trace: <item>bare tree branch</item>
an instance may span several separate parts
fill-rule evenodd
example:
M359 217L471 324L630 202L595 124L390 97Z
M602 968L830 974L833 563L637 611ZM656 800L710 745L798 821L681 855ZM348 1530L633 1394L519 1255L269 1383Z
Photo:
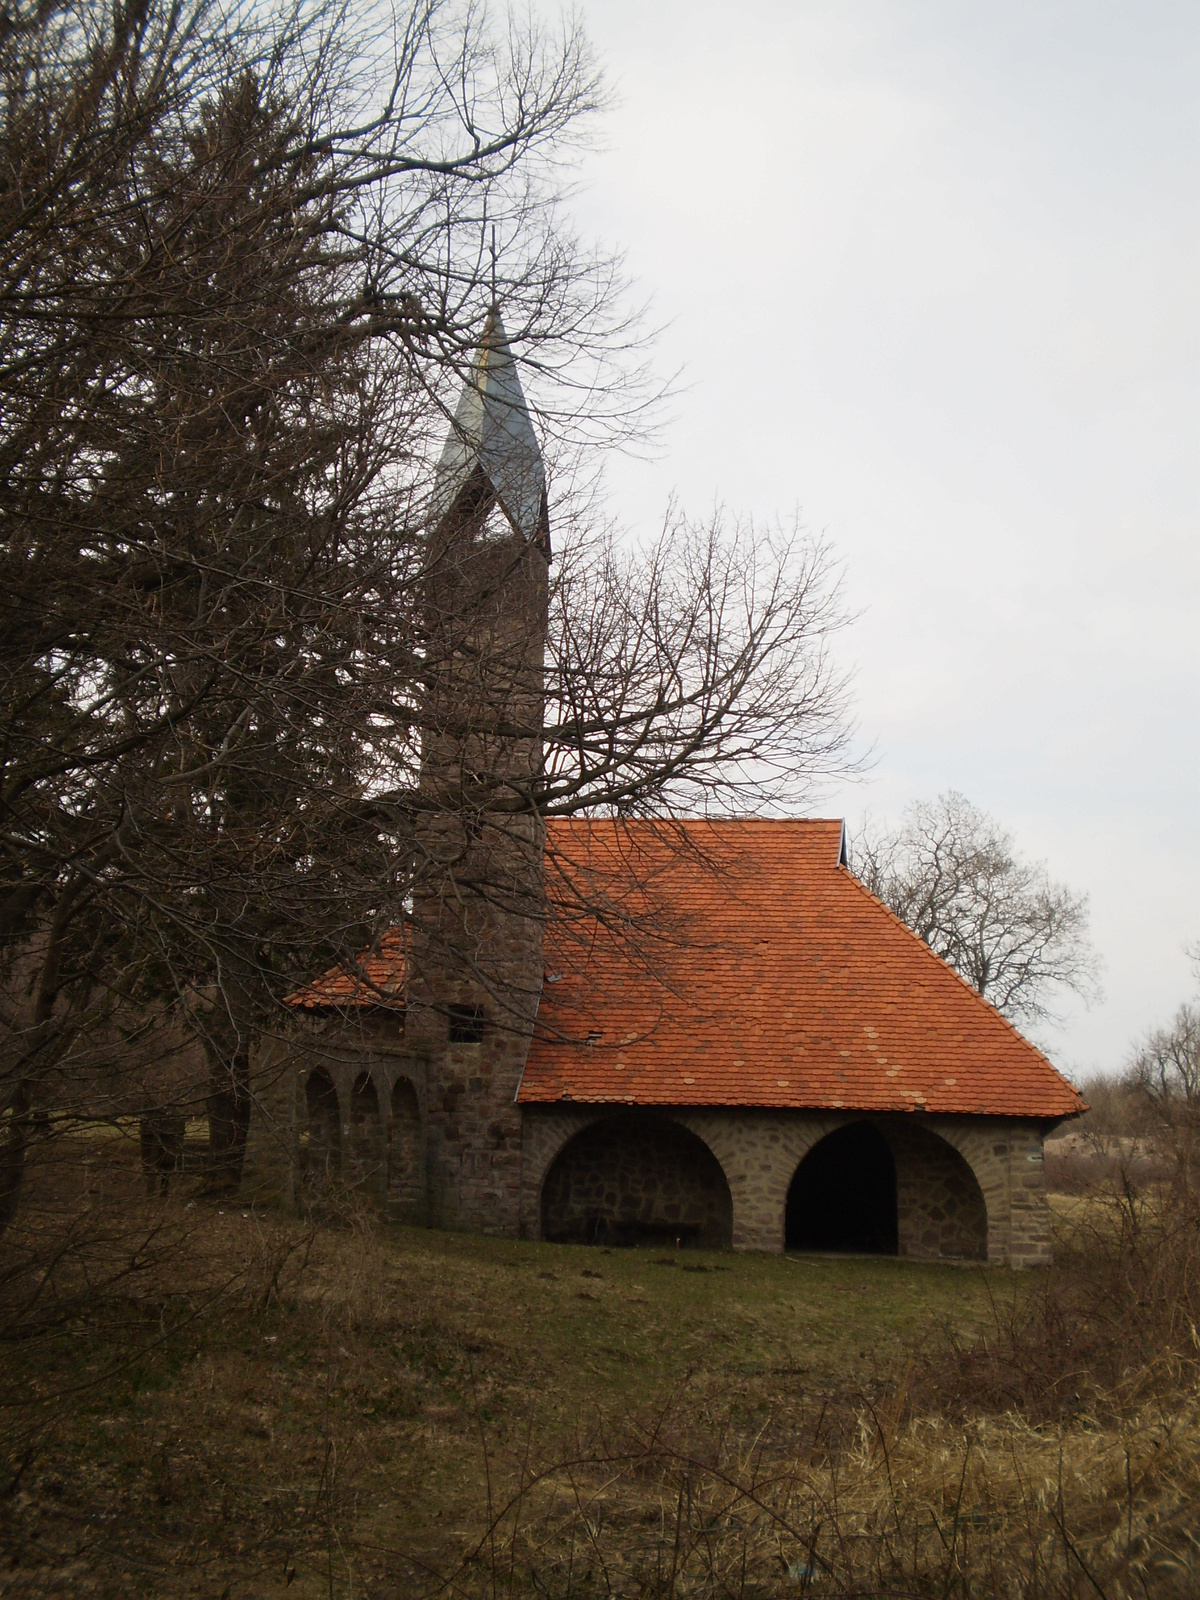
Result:
M1098 994L1098 959L1088 939L1087 897L1051 880L1043 864L1026 862L1016 854L1011 833L952 790L935 800L912 805L898 830L865 828L852 845L853 867L860 879L965 979L1009 1018L1029 1022L1051 1018L1053 994L1067 989L1089 1001Z

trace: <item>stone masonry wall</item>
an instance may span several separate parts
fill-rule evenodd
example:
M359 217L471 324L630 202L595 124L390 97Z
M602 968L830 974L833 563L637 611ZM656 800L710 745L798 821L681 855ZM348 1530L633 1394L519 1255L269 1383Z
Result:
M429 1092L426 1117L427 1201L430 1226L510 1236L518 1233L521 1167L521 1116L513 1100L528 1049L528 1036L519 1033L509 1024L489 1022L484 1040L476 1044L446 1044L440 1051L434 1046L427 1057Z
M634 1112L593 1124L572 1141L553 1166L543 1186L541 1205L541 1237L560 1242L657 1245L729 1249L732 1236L732 1203L724 1174L705 1145L676 1123Z
M919 1126L903 1122L890 1124L886 1135L896 1163L899 1254L914 1258L987 1260L988 1243L988 1208L979 1184L968 1162L946 1141Z
M424 1134L418 1097L410 1077L396 1077L392 1090L388 1128L387 1175L387 1213L392 1220L414 1225L422 1223L427 1215Z
M902 1254L932 1254L935 1248L953 1255L982 1253L977 1199L945 1147L958 1154L974 1179L986 1210L986 1259L993 1264L1036 1265L1049 1259L1048 1217L1040 1158L1043 1127L1037 1123L986 1117L924 1117L898 1116L872 1118L896 1154ZM799 1112L686 1108L664 1114L702 1139L719 1163L728 1182L733 1208L731 1240L734 1250L782 1251L787 1193L802 1158L825 1134L858 1118L844 1114L813 1115ZM540 1237L542 1186L555 1160L573 1136L591 1124L613 1115L613 1108L564 1104L525 1108L521 1209L521 1229L525 1237Z
M424 1062L406 1053L396 1020L365 1025L334 1019L325 1024L298 1024L293 1038L274 1047L270 1072L261 1073L247 1153L246 1194L297 1207L317 1201L331 1183L353 1186L397 1220L420 1224L426 1222L425 1083Z
M298 1029L295 1041L263 1055L256 1064L256 1106L247 1153L246 1194L303 1205L302 1178L310 1167L309 1189L327 1165L323 1146L333 1144L333 1128L309 1127L308 1084L315 1070L326 1073L336 1096L338 1149L332 1176L344 1183L356 1175L390 1217L413 1224L472 1227L535 1238L542 1236L544 1185L556 1158L577 1132L614 1116L616 1108L570 1105L518 1108L511 1101L524 1043L505 1031L478 1044L446 1046L443 1071L430 1091L426 1058L406 1051L395 1021L366 1026L337 1021ZM1042 1124L1012 1119L895 1116L874 1118L895 1156L901 1254L981 1258L985 1221L987 1261L1029 1267L1049 1261L1050 1245L1042 1159ZM721 1222L721 1241L739 1250L781 1251L788 1190L801 1160L819 1140L854 1116L695 1108L665 1111L664 1121L696 1135L711 1152L728 1186L731 1216ZM645 1214L650 1229L679 1222L714 1239L714 1209L701 1222L668 1158L660 1175L638 1180L645 1198L655 1186L663 1204ZM577 1218L598 1218L608 1201L587 1185L578 1192ZM436 1202L461 1177L465 1203L452 1208ZM441 1156L439 1184L430 1184L431 1150ZM362 1087L363 1073L369 1076L376 1113ZM506 1116L488 1119L489 1107L498 1102ZM455 1119L467 1134L455 1150ZM441 1119L441 1146L428 1130ZM649 1174L649 1148L638 1158ZM440 1103L431 1116L431 1092Z
M422 734L421 791L430 804L416 842L406 1043L427 1065L426 1139L428 1215L433 1226L515 1236L519 1227L522 1118L515 1102L542 990L543 828L540 818L508 807L525 796L541 771L548 571L544 550L521 538L485 538L484 523L493 500L481 480L479 501L466 501L435 531L425 598L426 653L431 681ZM481 1039L454 1038L463 1018L479 1018Z

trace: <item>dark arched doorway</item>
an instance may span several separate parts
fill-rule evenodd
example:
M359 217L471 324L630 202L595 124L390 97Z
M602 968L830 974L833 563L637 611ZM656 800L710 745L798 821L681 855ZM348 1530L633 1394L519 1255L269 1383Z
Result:
M635 1246L729 1249L732 1245L732 1203L728 1183L718 1161L699 1137L665 1118L638 1114L607 1119L583 1130L566 1145L552 1165L543 1186L541 1213L542 1237L550 1241Z
M788 1194L785 1225L786 1249L894 1254L898 1251L897 1168L887 1141L875 1126L865 1121L850 1124L826 1136L807 1154L796 1172Z

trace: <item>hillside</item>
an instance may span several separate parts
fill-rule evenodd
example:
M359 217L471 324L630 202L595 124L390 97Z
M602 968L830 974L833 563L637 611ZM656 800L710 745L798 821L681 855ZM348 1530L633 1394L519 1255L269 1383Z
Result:
M1110 1585L1104 1593L1194 1594L1179 1511L1197 1492L1194 1401L1165 1423L1161 1407L1133 1407L1118 1421L1075 1405L1051 1420L1014 1419L991 1405L967 1424L954 1408L962 1357L996 1332L1035 1280L1005 1273L886 1260L614 1252L374 1227L362 1213L318 1229L251 1211L209 1213L187 1205L154 1208L163 1255L51 1336L9 1345L6 1413L14 1492L3 1502L8 1595L294 1596L863 1594L903 1576L915 1593L1026 1594L1021 1573L1036 1560L1048 1595L1078 1593L1079 1560L1112 1563L1116 1540L1161 1575L1148 1590ZM1001 1587L980 1587L980 1574L1004 1571ZM1165 1539L1174 1567L1156 1566Z

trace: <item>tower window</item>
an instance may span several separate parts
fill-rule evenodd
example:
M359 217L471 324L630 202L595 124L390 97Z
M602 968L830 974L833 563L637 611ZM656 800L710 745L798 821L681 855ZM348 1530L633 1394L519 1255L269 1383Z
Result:
M450 1043L475 1044L482 1042L487 1021L479 1007L464 1005L450 1005L448 1012Z
M514 530L512 523L497 500L492 506L479 528L478 537L481 542L492 544L504 542L513 538Z

